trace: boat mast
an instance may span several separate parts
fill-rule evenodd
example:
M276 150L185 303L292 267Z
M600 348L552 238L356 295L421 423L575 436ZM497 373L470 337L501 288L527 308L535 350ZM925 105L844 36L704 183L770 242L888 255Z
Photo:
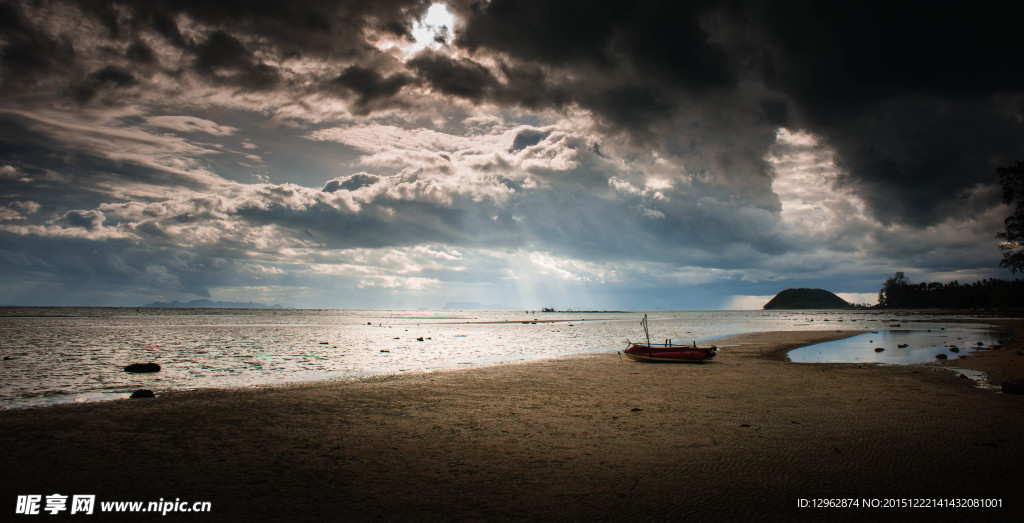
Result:
M645 313L641 323L644 330L647 341L647 344L649 352L649 357L652 352L649 335L647 315Z

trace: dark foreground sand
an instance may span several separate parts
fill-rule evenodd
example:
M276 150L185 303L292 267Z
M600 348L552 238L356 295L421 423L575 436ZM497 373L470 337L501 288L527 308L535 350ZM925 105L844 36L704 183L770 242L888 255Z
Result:
M935 368L792 364L785 361L785 349L853 334L832 332L753 333L728 339L715 362L702 365L641 364L610 354L481 369L267 389L178 393L156 398L0 412L1 513L13 515L17 494L95 494L98 501L176 499L213 502L211 514L154 516L150 519L191 521L392 520L671 520L826 519L1018 520L1024 510L1024 397L978 389L954 372ZM1001 498L1002 509L798 509L798 498ZM1010 346L1001 357L1017 357ZM77 515L74 520L104 519ZM42 513L37 520L58 519Z

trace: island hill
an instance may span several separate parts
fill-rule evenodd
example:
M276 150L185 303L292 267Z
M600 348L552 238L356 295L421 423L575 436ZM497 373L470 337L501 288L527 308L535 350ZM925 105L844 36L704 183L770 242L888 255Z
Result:
M766 310L777 309L845 309L854 308L851 304L829 291L822 289L792 288L781 291L762 307Z

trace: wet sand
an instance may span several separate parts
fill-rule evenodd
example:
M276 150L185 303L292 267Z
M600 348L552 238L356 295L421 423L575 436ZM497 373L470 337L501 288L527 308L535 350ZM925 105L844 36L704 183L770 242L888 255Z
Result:
M149 399L0 411L0 485L9 515L19 494L95 494L98 501L175 499L212 502L211 514L154 516L150 519L201 521L270 520L625 520L820 519L1015 520L1024 510L1024 397L982 390L939 365L902 367L788 363L785 350L858 333L829 331L748 334L718 341L722 350L714 362L699 365L643 364L610 353L515 365L276 388L182 392ZM1001 498L1002 509L799 509L800 498ZM1021 346L1009 346L998 355L1012 362Z

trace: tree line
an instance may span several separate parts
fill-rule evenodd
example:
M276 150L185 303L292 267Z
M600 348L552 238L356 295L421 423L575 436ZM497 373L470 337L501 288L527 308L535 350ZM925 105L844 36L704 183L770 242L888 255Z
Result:
M889 308L985 308L1018 309L1024 308L1024 280L1004 280L991 278L963 285L957 281L946 283L933 282L911 283L903 272L896 272L894 276L886 280L878 296L878 307Z

